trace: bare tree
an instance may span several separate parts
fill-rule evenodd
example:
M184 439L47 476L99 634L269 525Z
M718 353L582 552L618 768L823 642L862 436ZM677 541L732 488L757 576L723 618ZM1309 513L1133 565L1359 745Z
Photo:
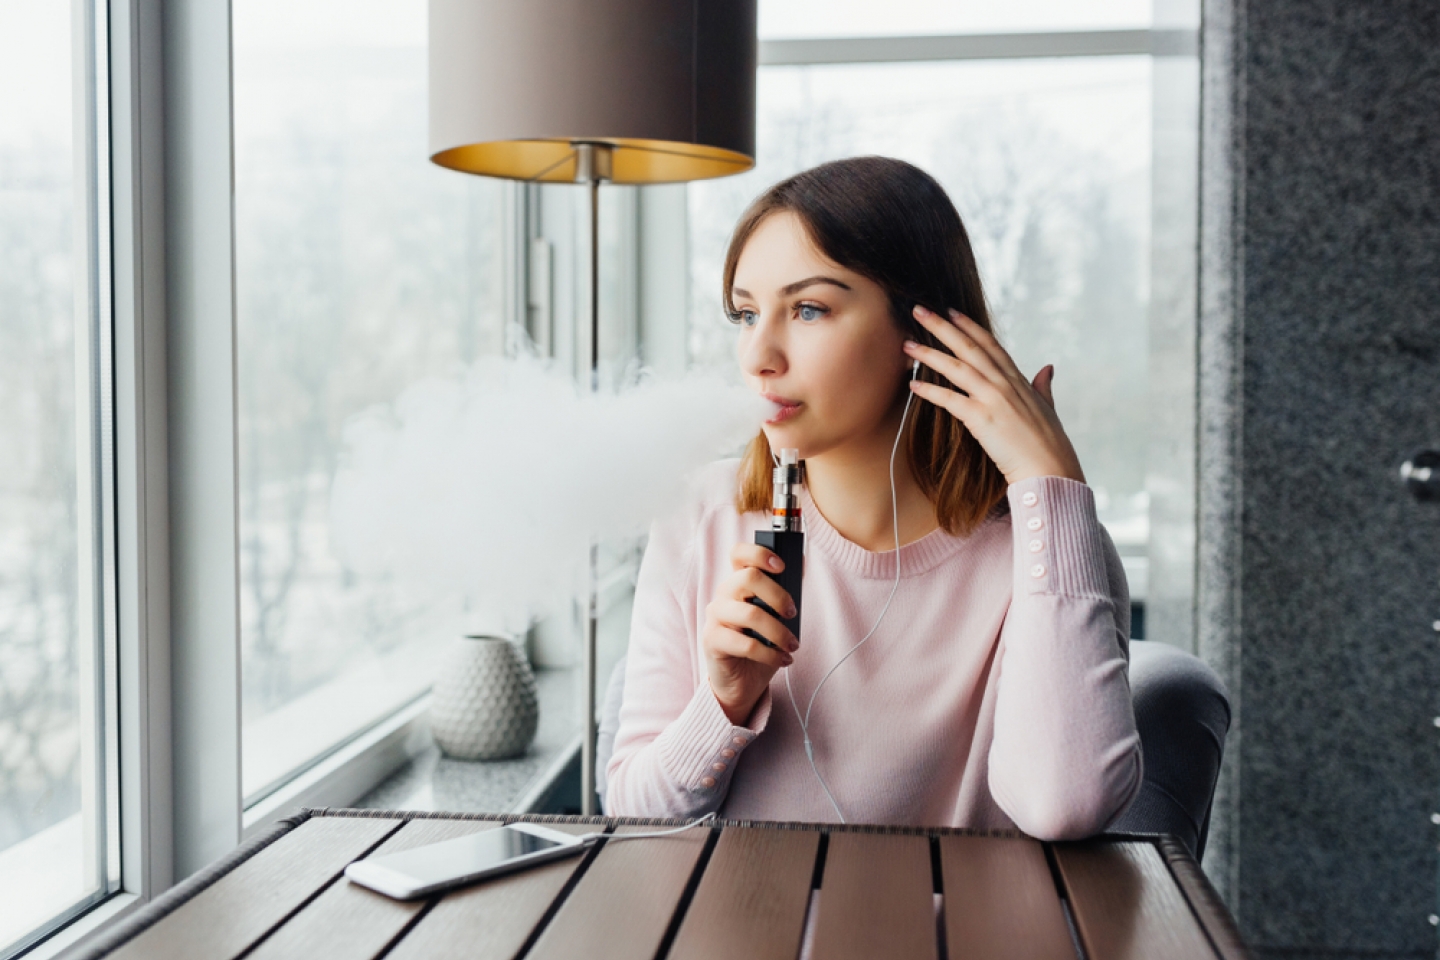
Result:
M389 583L362 578L342 566L330 551L328 497L347 420L373 404L392 401L407 385L426 375L447 374L502 343L498 303L498 185L438 170L424 158L424 51L336 50L300 60L291 53L237 51L237 232L241 490L243 691L247 718L274 709L374 654L415 638L440 614L431 606L407 597Z
M39 142L28 148L0 151L0 711L0 848L7 847L79 809L78 643L85 642L78 619L78 526L75 495L74 308L71 293L71 189L64 145Z

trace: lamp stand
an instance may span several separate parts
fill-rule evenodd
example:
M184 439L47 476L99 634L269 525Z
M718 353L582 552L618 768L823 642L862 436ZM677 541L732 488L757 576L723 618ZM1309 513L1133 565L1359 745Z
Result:
M596 715L598 581L598 543L592 541L589 550L587 594L587 610L585 618L582 708L584 731L581 756L581 815L590 816L597 814L596 769L597 726ZM590 388L593 393L599 390L599 190L601 181L611 179L612 147L603 143L576 142L574 146L576 159L575 181L587 184L589 197L590 259L589 267L590 295Z

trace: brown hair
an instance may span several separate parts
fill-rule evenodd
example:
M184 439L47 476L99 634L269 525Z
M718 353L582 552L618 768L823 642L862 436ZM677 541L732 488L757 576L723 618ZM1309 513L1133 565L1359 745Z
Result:
M889 297L891 319L909 339L950 352L912 317L916 303L944 316L953 307L990 331L992 326L969 238L957 211L939 183L912 164L884 157L859 157L823 164L776 184L755 200L741 217L732 236L724 264L723 297L727 315L736 316L731 292L740 253L762 220L775 212L796 213L816 247L830 260L879 284ZM902 444L917 485L934 506L940 526L951 535L968 535L1004 499L1006 482L993 461L958 419L927 401L917 401L904 425ZM749 443L740 465L736 507L739 512L770 511L772 455L763 430ZM922 364L918 378L950 387L947 381Z

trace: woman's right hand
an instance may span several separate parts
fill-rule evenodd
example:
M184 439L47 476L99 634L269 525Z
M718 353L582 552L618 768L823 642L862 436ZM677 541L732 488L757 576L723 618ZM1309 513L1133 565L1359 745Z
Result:
M731 554L733 572L718 584L712 601L707 605L702 641L711 689L732 724L744 725L778 669L793 662L793 652L799 647L798 638L778 619L747 600L755 596L786 617L793 616L794 606L788 593L763 572L767 569L779 573L784 564L775 553L757 544L737 544ZM755 631L781 649L771 649L743 632L745 628Z

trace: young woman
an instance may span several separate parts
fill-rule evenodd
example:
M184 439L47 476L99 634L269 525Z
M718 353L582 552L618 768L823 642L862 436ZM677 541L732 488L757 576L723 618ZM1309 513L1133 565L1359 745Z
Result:
M1128 594L1117 553L1096 517L1093 497L1051 401L1052 367L1028 380L993 335L967 233L940 184L908 163L871 156L826 164L779 183L754 202L735 229L724 269L724 301L738 329L738 357L747 383L777 406L741 460L708 467L686 512L654 525L637 584L620 724L608 770L607 809L614 815L693 817L714 811L731 818L1015 828L1044 839L1077 838L1100 831L1124 810L1141 785L1141 756L1127 680ZM801 500L806 536L801 637L747 599L755 596L786 616L792 599L762 572L780 559L752 542L755 529L769 528L771 454L796 447L807 471Z

